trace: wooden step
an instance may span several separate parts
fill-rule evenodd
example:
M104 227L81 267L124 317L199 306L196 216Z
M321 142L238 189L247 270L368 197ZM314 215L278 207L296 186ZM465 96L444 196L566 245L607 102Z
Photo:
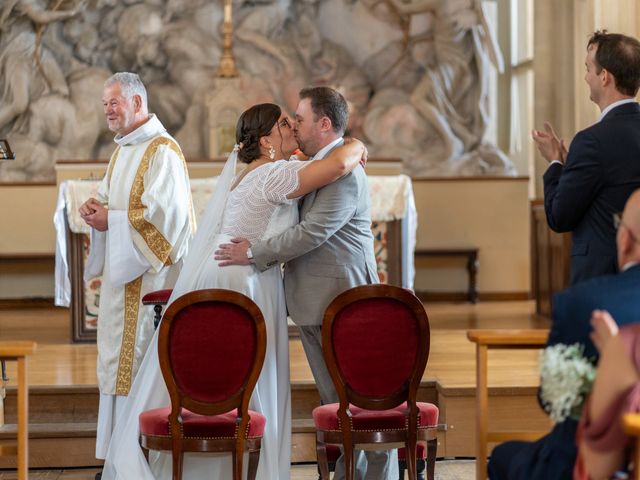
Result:
M97 386L35 386L29 388L29 421L34 424L43 423L85 423L96 422L99 402L99 392ZM16 423L17 419L16 402L17 388L7 386L5 402L5 423Z
M476 400L474 387L445 387L438 384L438 403L440 414L439 423L445 424L447 429L442 448L438 447L438 456L443 455L447 457L474 457L476 453ZM549 431L552 426L550 419L542 410L538 403L537 396L538 387L528 386L499 386L489 388L489 429L494 430ZM490 451L496 444L489 443Z
M295 435L295 433L311 433L315 434L315 427L313 419L292 419L292 431Z
M72 438L77 437L87 437L96 435L96 423L33 423L29 425L29 439L54 438L68 437ZM16 438L17 426L14 424L7 424L0 427L0 441Z
M315 427L312 419L308 418L304 419L292 419L292 463L297 463L316 462Z
M64 468L68 467L97 466L101 465L103 461L95 459L95 447L96 425L93 421L92 423L34 423L29 425L29 468ZM11 423L0 428L0 447L14 444L16 435L16 426ZM0 458L0 469L11 469L16 468L16 457L4 456Z
M39 467L51 467L91 466L100 464L94 458L95 434L99 397L97 386L35 386L30 389L30 437L32 465ZM475 388L467 386L444 386L433 380L422 381L417 400L437 404L440 410L440 423L447 425L447 431L439 433L440 444L437 455L473 457L475 453ZM537 388L530 386L498 386L489 388L490 400L491 428L517 428L523 430L543 430L549 427L549 420L538 406L536 398ZM292 456L294 462L315 461L315 432L311 418L313 409L321 403L314 382L292 382L292 415L293 425ZM12 435L10 424L16 423L16 389L8 386L5 406L7 427L0 429L0 445L8 444ZM10 468L4 459L0 463L0 468Z

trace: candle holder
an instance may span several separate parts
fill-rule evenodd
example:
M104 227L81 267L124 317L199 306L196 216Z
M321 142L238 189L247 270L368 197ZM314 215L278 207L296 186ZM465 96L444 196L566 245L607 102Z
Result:
M218 69L217 76L223 78L233 78L238 77L238 72L236 68L232 47L233 32L232 13L232 0L224 0L224 19L222 28L223 36L223 51Z

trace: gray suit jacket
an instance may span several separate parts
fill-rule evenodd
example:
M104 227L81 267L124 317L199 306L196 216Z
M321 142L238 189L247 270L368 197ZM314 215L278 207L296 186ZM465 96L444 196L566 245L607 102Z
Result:
M300 209L300 223L279 235L251 246L257 268L263 271L285 261L284 275L286 300L290 316L297 325L321 325L325 309L336 296L349 288L364 284L378 283L377 267L374 252L371 228L371 207L367 179L363 168L359 165L355 170L336 181L305 196Z

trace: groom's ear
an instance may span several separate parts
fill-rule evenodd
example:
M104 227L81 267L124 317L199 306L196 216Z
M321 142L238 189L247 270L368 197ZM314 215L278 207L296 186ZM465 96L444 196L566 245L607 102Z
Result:
M322 131L327 131L332 130L332 123L329 117L325 116L320 119L320 127Z

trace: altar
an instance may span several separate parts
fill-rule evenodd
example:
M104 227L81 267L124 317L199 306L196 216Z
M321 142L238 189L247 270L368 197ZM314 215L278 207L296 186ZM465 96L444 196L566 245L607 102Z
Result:
M90 249L89 228L80 217L78 210L81 204L91 196L96 196L99 180L66 180L59 183L58 198L54 219L56 231L55 304L59 306L70 306L72 321L72 338L74 342L95 341L98 319L101 279L95 278L85 282L83 278L84 264ZM369 175L368 179L372 206L372 231L379 278L381 282L413 289L414 265L413 254L416 242L417 216L411 180L407 175L391 175L379 176ZM192 197L197 219L204 211L208 200L215 189L216 177L191 178Z

